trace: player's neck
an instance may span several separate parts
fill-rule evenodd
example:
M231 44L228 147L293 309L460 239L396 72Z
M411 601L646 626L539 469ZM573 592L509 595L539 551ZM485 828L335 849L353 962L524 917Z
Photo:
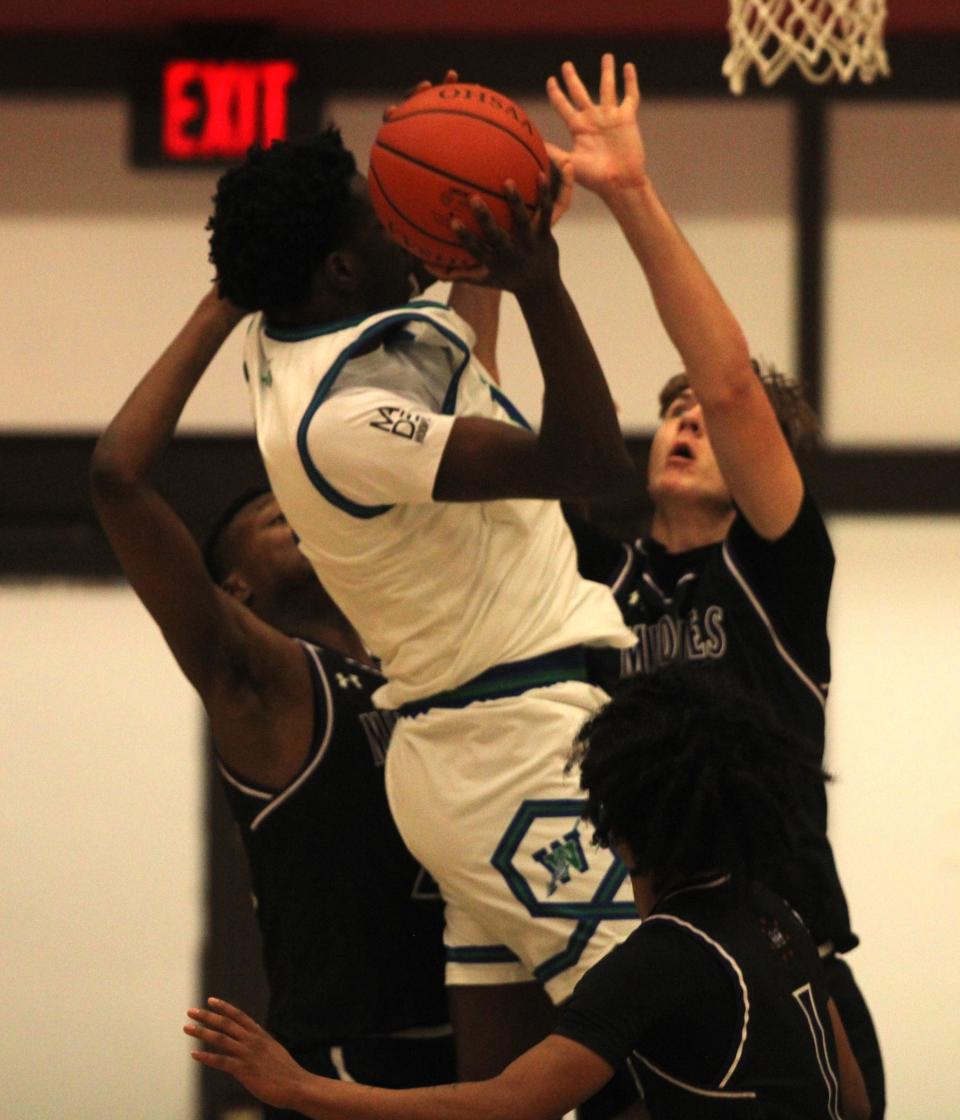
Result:
M668 553L675 554L721 542L725 539L735 516L732 508L721 509L714 506L702 506L687 504L676 506L666 503L659 503L655 509L650 532L651 537L665 548Z
M302 328L317 327L362 315L368 312L355 293L336 293L317 287L303 303L266 313L265 318L268 325L282 328Z
M339 652L363 664L374 666L374 661L356 631L335 604L324 594L308 605L300 601L294 609L285 610L280 606L267 621L285 633Z
M636 909L641 919L645 919L649 915L657 901L658 895L654 888L652 873L635 873L630 874L630 878Z

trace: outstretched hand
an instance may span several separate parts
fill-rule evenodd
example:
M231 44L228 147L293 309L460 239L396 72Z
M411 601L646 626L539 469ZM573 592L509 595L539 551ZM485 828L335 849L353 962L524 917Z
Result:
M241 1010L222 1000L209 998L209 1009L190 1008L187 1013L192 1022L183 1027L184 1032L203 1043L207 1049L191 1051L191 1057L200 1064L231 1074L251 1093L267 1104L280 1108L292 1107L298 1086L310 1076L273 1037Z
M551 144L547 145L551 159L561 165L567 161L571 163L576 182L602 196L630 186L642 186L646 179L646 153L637 120L640 96L635 65L627 62L623 68L623 99L618 100L614 55L607 53L602 56L598 102L592 100L573 63L565 62L561 68L566 93L554 75L548 79L546 88L550 102L570 132L572 147L568 152Z

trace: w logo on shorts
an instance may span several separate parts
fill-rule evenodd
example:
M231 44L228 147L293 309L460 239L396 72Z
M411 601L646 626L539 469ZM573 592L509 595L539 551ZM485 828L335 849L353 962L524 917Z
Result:
M586 872L589 867L580 839L579 829L575 828L563 836L562 840L554 840L550 842L549 850L545 847L533 852L531 857L545 867L551 875L547 888L547 897L553 895L559 886L571 880L571 870Z
M490 862L502 875L511 892L532 917L566 918L585 923L591 930L603 919L626 919L636 922L636 912L624 864L612 852L599 850L588 859L580 828L585 801L580 798L524 800L519 806L491 856Z

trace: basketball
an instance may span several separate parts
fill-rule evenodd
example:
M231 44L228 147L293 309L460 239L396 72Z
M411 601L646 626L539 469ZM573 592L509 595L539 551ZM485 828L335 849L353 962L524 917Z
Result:
M374 210L390 236L427 264L445 268L469 268L477 262L460 244L450 227L451 219L459 219L469 230L479 230L468 199L475 194L485 201L497 223L508 230L513 222L503 189L504 180L514 180L520 196L532 214L537 209L540 172L548 172L549 161L542 138L523 110L506 96L479 85L458 82L436 85L417 93L392 110L375 138L369 162L369 187Z

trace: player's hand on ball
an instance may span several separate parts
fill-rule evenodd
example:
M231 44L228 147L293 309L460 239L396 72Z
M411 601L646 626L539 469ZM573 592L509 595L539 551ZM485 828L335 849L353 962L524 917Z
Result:
M209 1008L190 1008L187 1013L192 1022L183 1027L184 1032L204 1044L205 1049L192 1051L190 1056L200 1064L231 1074L251 1093L269 1105L279 1108L293 1107L297 1087L310 1076L273 1037L242 1011L225 1001L209 998Z
M553 196L553 200L551 216L551 226L555 226L571 206L575 179L574 167L572 159L569 155L548 142L546 146L551 159L551 189Z
M474 233L458 220L451 221L451 229L460 243L478 262L481 270L457 272L456 278L499 288L519 294L556 280L559 275L559 253L551 231L553 203L548 176L540 174L537 211L532 217L514 185L509 179L503 187L512 219L512 228L509 232L497 224L488 208L479 196L473 196L469 202L480 232ZM449 270L444 278L454 278Z
M403 96L403 102L416 94L431 88L434 84L430 80L424 79L416 84L413 88L408 90ZM459 81L459 72L453 69L448 69L445 74L441 84L451 84ZM383 111L382 120L386 122L397 108L398 104L392 104Z

